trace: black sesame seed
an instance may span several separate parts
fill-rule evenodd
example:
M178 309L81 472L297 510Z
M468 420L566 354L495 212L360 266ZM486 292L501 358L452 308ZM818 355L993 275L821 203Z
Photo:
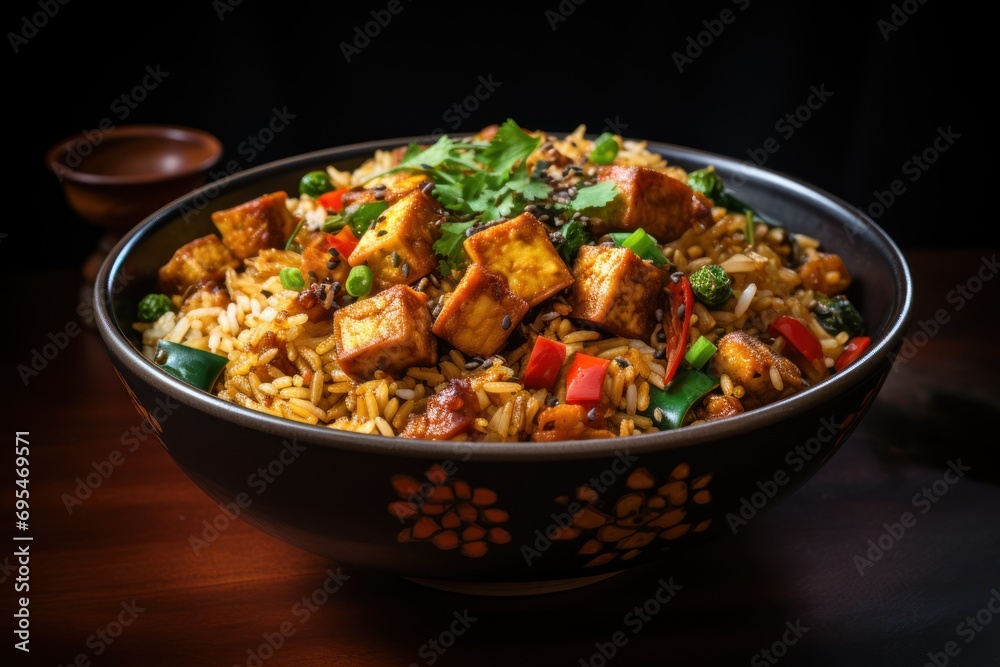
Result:
M686 310L686 305L682 303L677 309L677 313L678 317L684 317Z
M385 194L384 190L376 190L373 192L373 196L376 201L380 201L384 199L385 198Z
M342 305L346 306L351 304L355 302L356 298L350 295L347 295L343 297L342 301Z
M624 369L629 367L629 362L625 358L618 356L620 357L615 357L614 361L618 364L620 368Z
M512 321L510 315L506 314L503 319L501 325L502 329L506 331L511 327Z
M658 349L654 351L653 356L656 359L661 359L665 357L665 350Z
M431 190L436 186L432 181L426 181L421 187L421 191L425 194L430 194Z
M546 405L550 407L555 407L559 402L558 396L549 396L546 400Z
M384 230L379 230L376 235L377 237L381 237L387 234L388 233L387 230L382 229Z
M376 223L380 223L384 221L385 221L386 217L383 215L381 215L376 218Z
M393 251L391 254L391 263L394 268L398 268L401 261L397 251Z
M341 284L337 281L333 281L330 287L331 292L335 293L339 291L341 288Z
M384 190L388 187L384 184L377 184L379 185L375 185L374 188L376 190Z
M410 274L411 270L409 263L403 263L400 268L402 275L403 273L404 278L408 278Z
M335 256L339 255L339 251L334 247L329 247L328 252L331 256Z
M596 407L590 409L587 414L588 421L592 421L596 420L597 416L597 411Z
M330 270L334 270L339 266L340 262L340 260L334 260L332 259L326 263L327 268Z

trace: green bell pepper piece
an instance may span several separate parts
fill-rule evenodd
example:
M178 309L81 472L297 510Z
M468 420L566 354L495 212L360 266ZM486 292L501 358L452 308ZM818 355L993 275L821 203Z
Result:
M180 344L160 339L158 343L154 357L154 363L171 375L191 385L206 391L211 391L218 377L228 362L227 357Z
M680 429L689 410L707 394L719 386L719 379L706 373L695 370L685 370L677 373L665 390L649 385L650 399L648 408L639 414L652 419L654 425L661 430Z

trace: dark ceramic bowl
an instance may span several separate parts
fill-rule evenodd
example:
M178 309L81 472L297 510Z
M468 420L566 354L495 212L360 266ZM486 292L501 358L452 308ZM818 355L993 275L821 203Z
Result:
M68 203L80 216L119 235L130 229L153 211L205 183L207 172L222 156L222 146L218 139L207 132L186 127L162 125L130 125L103 131L96 129L68 138L51 147L46 156L46 163L60 180Z
M848 437L871 404L887 374L910 315L912 285L907 265L891 239L861 212L837 198L796 180L722 156L664 144L650 144L672 163L692 169L713 163L742 199L790 229L819 238L825 248L843 255L855 279L850 294L869 324L873 345L858 362L829 380L778 403L722 421L625 439L523 444L433 442L352 434L296 423L241 408L178 381L141 357L130 327L138 299L153 288L157 269L185 242L214 230L208 214L280 188L294 193L301 174L330 164L353 168L376 149L387 149L426 137L352 145L275 162L193 192L155 213L119 243L101 269L95 292L99 330L134 403L174 460L213 499L270 535L338 561L412 578L444 588L503 594L556 590L586 583L718 536L729 534L808 479ZM193 549L211 548L214 528L205 526L194 535ZM230 519L220 514L219 528Z

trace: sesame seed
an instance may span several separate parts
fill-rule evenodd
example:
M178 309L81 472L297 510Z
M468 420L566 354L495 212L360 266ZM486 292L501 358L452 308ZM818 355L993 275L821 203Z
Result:
M388 233L387 230L382 229L384 230L379 230L376 235L377 237L381 237L387 234Z
M425 163L421 163L420 165L423 169L427 170L431 170L432 168L429 164Z
M503 319L501 325L502 329L506 331L509 329L512 323L510 315L506 314Z
M434 287L440 287L440 282L436 275L432 273L429 277L431 282Z
M620 368L624 369L629 367L629 362L625 358L618 356L620 357L615 357L614 361L618 364Z
M657 340L660 342L665 342L666 338L666 337L663 331L661 331L657 333Z
M654 351L653 356L656 359L661 359L665 357L665 350L658 349Z
M683 318L686 311L686 305L682 303L677 309L677 313L678 317L682 317Z
M538 216L538 220L541 222L545 222L549 220L550 216L548 214L544 214L540 216Z
M376 190L384 190L388 187L384 184L377 184L379 185L375 185L374 188Z
M684 277L684 273L682 271L678 271L671 274L670 279L675 283L679 283L682 277Z
M654 411L653 416L655 422L661 423L663 419L663 412L658 406Z
M558 405L559 401L558 397L553 395L554 396L549 396L546 400L546 405L550 407L554 407Z
M555 311L549 311L541 316L541 320L544 322L548 322L553 320L559 317L561 315Z
M471 360L465 363L464 368L467 370L474 370L478 368L482 364L483 360L479 357L476 357Z
M328 252L331 256L335 256L339 255L339 253L338 249L334 247L330 247L328 251Z
M350 295L345 295L342 300L342 304L345 306L354 303L356 300L356 298Z
M385 192L382 190L376 190L373 192L373 196L376 201L379 201L384 200L385 196Z
M383 215L379 215L381 216L377 217L375 222L378 223L385 221L386 217Z
M427 181L421 186L421 190L425 195L430 194L431 190L435 187L434 181Z
M403 263L400 268L402 275L403 273L404 278L408 278L410 274L411 270L409 263Z
M340 262L340 260L336 260L332 259L326 263L327 268L330 270L334 270L339 266Z
M428 277L424 277L417 283L416 290L421 292L425 290L429 283Z
M597 416L597 411L596 407L590 409L587 414L588 421L592 421L596 420Z
M659 321L663 319L663 312L662 308L657 308L655 312L655 317L657 321Z

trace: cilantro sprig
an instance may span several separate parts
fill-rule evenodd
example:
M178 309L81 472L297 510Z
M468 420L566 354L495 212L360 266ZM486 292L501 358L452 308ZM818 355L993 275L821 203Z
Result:
M399 165L372 178L400 171L424 171L434 183L433 196L459 220L441 224L442 237L432 247L440 259L440 271L446 275L467 262L463 247L466 232L477 223L486 223L520 214L529 203L550 198L553 187L527 169L527 159L541 144L541 138L527 133L512 119L507 119L488 143L456 140L444 135L425 148L413 143L408 147ZM557 209L570 212L603 206L615 198L618 193L615 183L606 182L579 188L577 197L568 204L557 205ZM562 228L568 246L559 250L571 258L580 246L590 240L584 224L579 223Z

